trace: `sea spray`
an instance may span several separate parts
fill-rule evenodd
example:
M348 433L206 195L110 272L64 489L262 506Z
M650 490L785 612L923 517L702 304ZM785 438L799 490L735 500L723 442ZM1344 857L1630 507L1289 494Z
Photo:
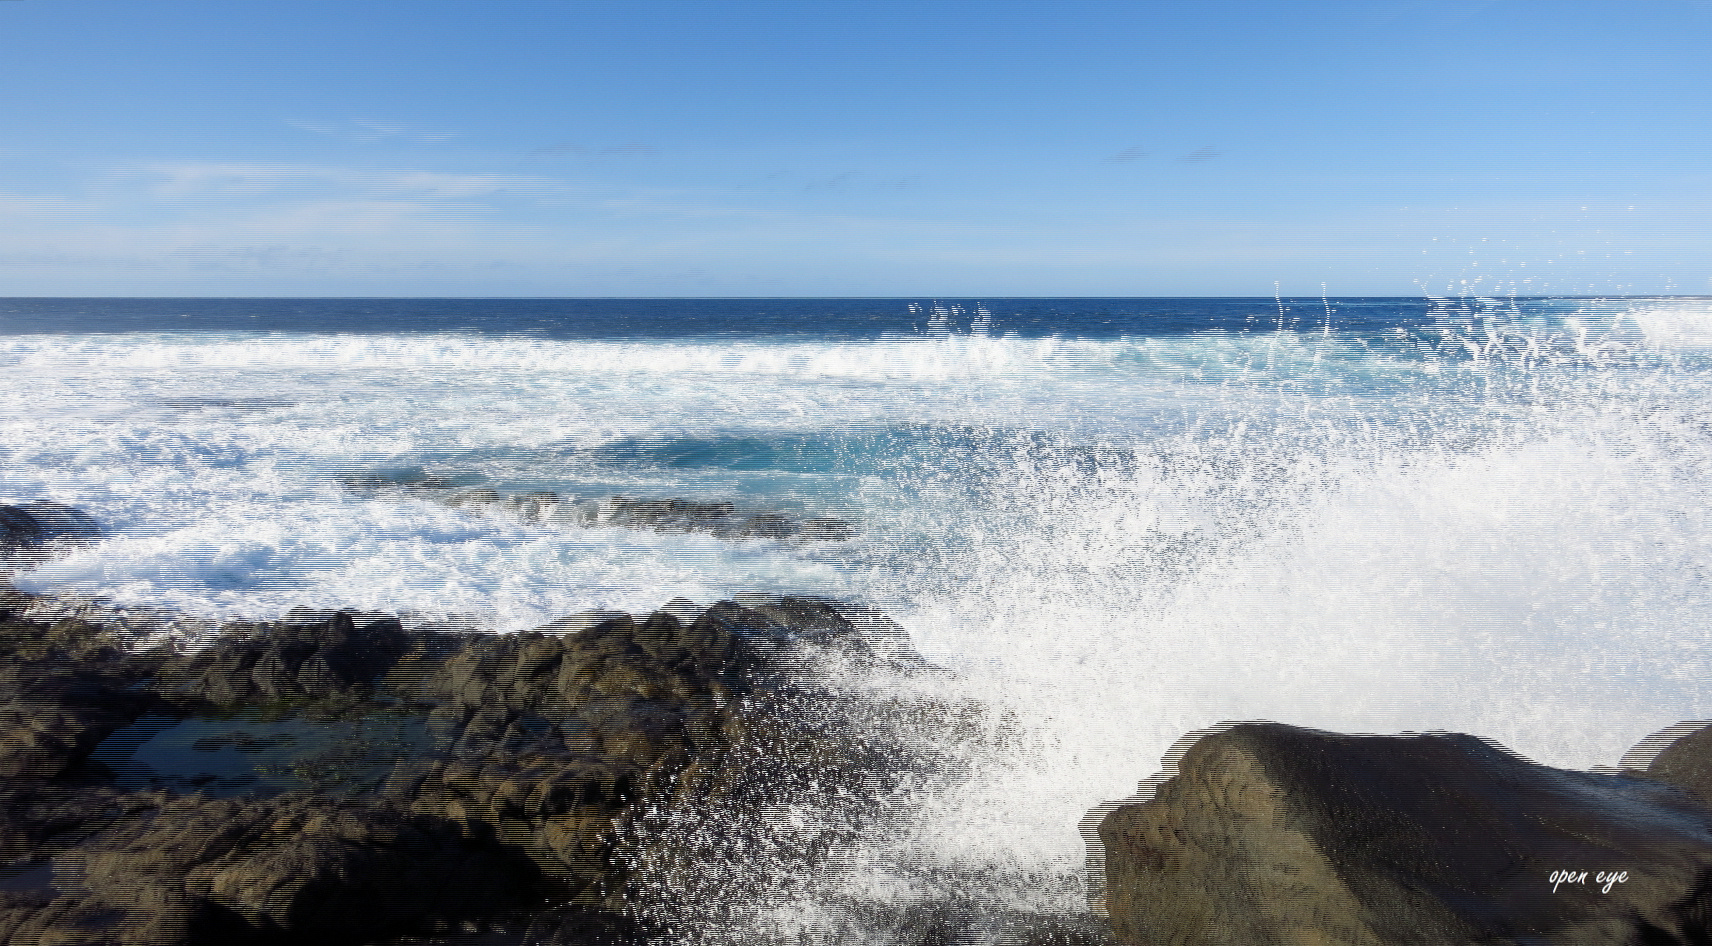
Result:
M1065 304L1056 324L1033 303L989 302L990 328L937 323L928 334L742 334L639 338L392 331L374 334L23 333L0 339L1 387L17 410L0 421L0 501L54 500L86 509L103 525L104 541L29 570L24 586L221 618L279 616L296 606L401 611L509 632L591 608L642 612L675 595L706 603L744 591L820 594L884 609L943 672L894 678L854 669L816 709L895 751L897 777L854 801L819 791L812 765L768 784L798 789L779 806L658 813L662 836L729 840L721 869L638 906L710 941L904 942L925 927L999 941L1032 922L1086 913L1081 820L1094 805L1128 796L1180 735L1228 720L1262 718L1363 733L1454 728L1487 736L1544 763L1611 764L1642 734L1709 713L1694 684L1706 673L1708 598L1712 307L1702 300L1535 300L1489 299L1179 301ZM804 510L853 522L850 541L810 543L609 526L567 528L450 505L421 490L357 491L346 483L400 468L516 496L541 489L596 502L615 495Z
M912 484L926 510L956 502L970 516L951 541L922 552L892 590L894 613L946 674L925 678L905 705L972 706L960 726L923 730L939 761L859 828L830 806L807 803L811 824L843 824L848 849L807 862L745 858L746 876L792 878L788 887L751 888L746 903L766 905L723 933L752 942L917 942L923 923L969 941L1014 942L1031 920L1059 922L1086 909L1084 838L1074 829L1096 805L1128 796L1181 735L1238 719L1271 719L1347 732L1464 731L1482 734L1543 763L1581 768L1611 763L1648 730L1709 711L1697 684L1711 667L1707 463L1712 457L1703 416L1712 399L1695 352L1655 344L1637 327L1660 316L1531 324L1487 307L1477 321L1447 305L1441 322L1375 353L1367 340L1285 338L1265 371L1233 372L1175 423L1099 439L977 430L986 462L955 481L920 470ZM1341 360L1365 346L1369 376L1408 375L1413 383L1345 386L1300 366ZM874 708L875 724L910 733L907 713ZM851 679L851 706L884 689L872 679ZM764 835L776 828L736 817L724 823Z

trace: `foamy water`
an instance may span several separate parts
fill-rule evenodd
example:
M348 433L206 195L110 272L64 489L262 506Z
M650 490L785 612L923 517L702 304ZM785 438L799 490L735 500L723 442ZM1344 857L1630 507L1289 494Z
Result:
M646 611L677 595L705 603L743 591L825 594L881 606L953 677L873 686L927 687L917 697L985 706L985 730L940 738L967 765L967 776L897 789L897 826L848 850L847 869L781 895L749 932L808 930L849 938L836 904L941 895L921 878L985 872L981 896L1015 909L1079 909L1080 822L1092 806L1129 795L1183 732L1255 717L1353 732L1474 731L1550 765L1611 765L1646 732L1712 713L1700 690L1711 649L1712 304L1704 300L1445 301L1387 328L1382 302L1290 305L1254 302L1252 327L1150 334L1134 324L1084 336L1006 337L1001 307L991 329L848 337L523 338L492 334L25 333L0 338L0 389L12 408L0 423L0 501L50 499L84 507L109 530L104 542L21 576L20 585L219 617L272 617L294 606L362 608L468 620L504 632L591 607ZM353 492L343 478L400 469L442 473L506 493L549 488L571 498L684 496L850 520L858 534L841 543L544 524L446 504L407 490ZM1362 305L1381 313L1355 332L1339 320ZM732 875L766 873L765 860L728 865Z

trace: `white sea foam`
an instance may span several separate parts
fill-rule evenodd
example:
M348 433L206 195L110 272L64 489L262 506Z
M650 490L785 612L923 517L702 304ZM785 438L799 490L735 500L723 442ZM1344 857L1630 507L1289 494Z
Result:
M1077 908L1081 818L1093 805L1127 796L1181 734L1229 719L1264 718L1349 731L1462 730L1486 735L1545 763L1612 764L1644 733L1712 712L1698 692L1709 654L1712 470L1705 302L1641 302L1517 318L1505 300L1443 305L1436 322L1379 336L1303 331L1083 340L943 335L918 339L589 341L448 336L23 336L0 340L0 392L15 409L0 419L0 501L55 500L85 507L110 531L106 541L31 571L25 585L223 617L271 617L297 606L405 611L515 630L583 609L648 610L676 596L706 603L739 591L795 591L849 597L884 606L930 657L958 672L923 683L920 699L985 705L985 725L962 735L931 733L968 776L897 787L897 824L844 852L847 869L790 889L750 930L851 930L850 904L976 892L922 878L979 875L980 896L1014 910ZM737 499L845 515L862 529L854 542L818 545L606 528L558 528L442 505L422 493L345 491L341 476L409 467L468 473L520 490ZM735 873L768 871L765 859L728 866Z
M1069 829L1097 805L1129 796L1179 737L1229 720L1269 719L1348 732L1466 731L1490 737L1540 762L1576 768L1614 764L1644 734L1712 711L1701 685L1712 665L1712 489L1711 390L1704 375L1627 330L1579 333L1559 325L1549 346L1524 326L1478 327L1479 356L1436 365L1476 381L1326 399L1284 382L1225 387L1204 423L1139 443L1129 462L1092 466L1052 445L1013 443L1006 474L983 482L977 523L950 567L921 570L893 611L926 654L957 672L932 681L920 700L987 706L981 730L923 732L962 757L954 776L900 789L899 820L868 836L816 887L778 888L776 910L739 924L744 937L763 942L886 940L853 904L962 903L987 911L1073 911L1080 908L1083 837ZM738 888L788 861L727 864ZM1458 343L1472 326L1445 324L1443 338Z

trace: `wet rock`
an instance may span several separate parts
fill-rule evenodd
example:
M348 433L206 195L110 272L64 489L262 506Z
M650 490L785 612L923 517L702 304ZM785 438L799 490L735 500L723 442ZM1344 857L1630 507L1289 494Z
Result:
M14 655L0 656L0 762L0 779L53 779L67 772L89 755L103 738L159 705L160 701L150 694L131 691L130 687L146 669L130 662L95 658L81 663L20 659Z
M703 532L727 539L760 538L841 541L854 536L854 529L848 522L828 517L800 518L773 512L741 513L734 504L727 502L701 502L684 499L637 499L615 496L582 509L582 523L670 531Z
M447 495L443 501L456 508L506 513L524 522L563 526L627 528L667 532L699 532L726 539L764 538L812 541L845 541L856 535L854 525L833 517L802 517L767 511L744 511L731 502L668 498L661 499L618 496L578 502L552 491L537 491L508 496L486 488L465 490Z
M527 523L559 526L627 528L669 532L698 532L733 540L755 538L824 542L847 541L855 536L856 528L846 520L823 516L806 517L773 510L745 510L728 501L708 501L683 498L640 498L618 495L583 502L549 489L506 495L490 488L469 488L482 478L471 474L443 474L411 469L354 474L340 480L345 488L363 496L412 493L431 496L450 506L475 512L505 514Z
M13 942L25 934L56 942L194 944L245 941L269 935L290 942L351 941L412 926L431 916L461 916L510 906L535 877L531 865L495 845L467 838L454 825L373 805L338 804L307 796L280 796L264 801L215 801L193 796L171 800L139 811L56 858L56 878L66 878L50 901L12 906Z
M1625 756L1622 763L1624 769L1685 790L1706 804L1712 807L1712 721L1701 720L1680 723L1645 738Z
M495 490L483 488L462 491L449 496L444 500L447 504L456 508L468 508L479 509L490 506L497 506L503 500Z
M812 517L798 521L796 528L796 534L806 539L822 541L844 541L855 537L855 528L851 523L833 517Z
M76 508L51 502L35 502L19 505L0 505L0 559L20 559L31 560L45 556L56 546L64 547L88 544L100 536L99 526L91 517Z
M537 632L561 636L581 633L609 621L622 620L630 621L631 617L628 613L609 610L593 610L560 617L538 628Z
M369 685L406 654L412 642L396 619L389 618L358 626L349 613L339 612L323 623L270 625L251 629L246 636L225 638L201 652L171 657L161 668L159 686L164 695L181 700L199 700L227 707L246 701L269 701L294 698L323 699Z
M412 935L421 916L490 916L518 907L517 898L551 898L558 920L542 920L541 943L630 934L601 924L631 906L631 852L654 813L753 791L757 764L774 757L816 766L817 785L858 784L875 751L820 724L798 733L784 707L810 684L810 652L832 654L864 633L829 601L761 598L697 609L685 601L639 620L627 614L588 615L544 633L473 635L403 630L396 620L302 611L279 623L233 625L222 639L198 653L141 655L121 650L100 627L75 621L47 626L16 618L32 605L0 595L0 693L14 694L10 742L0 741L0 820L0 849L29 872L51 867L52 884L0 888L0 926L44 942L211 943L270 937L281 943ZM175 733L190 768L123 783L107 770L162 733ZM686 864L707 853L689 849L671 855ZM138 785L171 786L146 793L120 789Z
M598 522L662 529L674 527L688 529L695 524L727 519L735 514L737 508L730 502L701 502L684 499L634 499L621 496L613 496L600 505Z
M550 519L567 501L554 491L535 491L510 497L503 502L503 509L525 522L532 523L540 522Z
M1565 771L1529 763L1471 735L1343 736L1269 723L1249 723L1204 736L1190 746L1151 799L1113 809L1098 826L1105 861L1105 904L1118 938L1133 944L1398 943L1700 943L1712 934L1712 813L1678 790L1638 777ZM1605 883L1600 872L1621 876Z
M429 473L419 468L405 469L344 476L340 481L345 488L360 493L375 493L391 489L414 490L444 490L468 483L470 478L464 475L448 475Z

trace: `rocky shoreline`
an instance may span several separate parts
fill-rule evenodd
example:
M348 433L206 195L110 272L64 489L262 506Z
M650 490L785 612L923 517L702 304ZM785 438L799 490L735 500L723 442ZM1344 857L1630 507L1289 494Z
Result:
M608 618L570 634L467 635L405 630L391 618L361 624L344 612L317 623L230 626L215 644L197 652L132 651L101 625L68 618L51 624L29 620L33 595L0 592L0 843L0 943L380 942L401 936L445 936L449 930L521 943L642 940L630 877L648 861L693 860L701 852L641 850L632 829L649 812L714 804L782 787L754 777L757 763L811 769L820 784L855 784L894 763L820 714L809 727L790 706L815 685L811 664L832 652L847 660L876 659L872 637L826 602L787 598L749 606L723 601L687 621L669 612ZM181 748L139 762L135 754L172 738ZM270 753L284 764L249 764Z
M280 622L227 624L188 649L54 599L0 586L0 945L195 946L236 942L523 946L654 943L673 938L671 899L695 890L729 913L748 909L717 866L747 856L738 824L810 795L840 823L767 866L812 869L834 847L885 827L873 800L904 771L932 767L861 705L828 688L833 669L937 675L882 614L813 598L743 598L702 609L678 600L647 616L589 612L511 636L408 628L386 615L297 613ZM1537 765L1473 735L1353 736L1250 721L1186 736L1136 797L1094 809L1086 822L1093 914L1011 916L978 896L851 907L887 946L1017 946L1514 943L1712 943L1712 722L1680 723L1640 742L1617 769L1584 773ZM99 534L88 517L66 506L0 506L6 560L26 564ZM911 736L953 737L953 707L912 706Z

